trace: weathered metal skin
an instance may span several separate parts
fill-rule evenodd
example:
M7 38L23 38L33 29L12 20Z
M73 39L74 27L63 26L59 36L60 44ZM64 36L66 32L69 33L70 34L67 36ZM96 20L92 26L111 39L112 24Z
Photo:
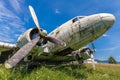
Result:
M48 52L53 54L51 55L58 55L56 59L55 57L54 60L59 60L58 56L59 57L64 56L64 58L60 58L60 60L66 60L68 59L67 55L65 59L65 55L70 54L71 51L76 50L95 40L105 33L113 24L115 20L115 18L112 14L102 13L100 14L96 14L88 16L83 17L74 22L72 21L76 18L79 18L79 16L76 17L63 24L59 27L50 33L49 36L55 37L55 38L60 40L66 42L66 46L64 47L59 46L52 43L48 42L45 47L46 48L50 51ZM53 57L51 56L47 57L49 56L38 56L38 55L34 58L39 59L47 59L52 60ZM71 59L69 56L69 60Z
M41 46L37 46L33 48L32 52L30 55L34 56L33 57L32 59L38 59L45 60L43 59L59 60L68 60L68 58L70 59L72 58L65 55L72 53L71 52L71 51L76 50L95 40L105 33L113 24L115 20L115 18L112 14L104 13L99 13L101 14L96 14L88 16L78 16L70 20L63 24L59 27L57 28L48 35L49 36L51 36L66 43L66 46L61 46L54 44L50 42L48 42L45 44ZM32 29L27 30L24 34L20 36L15 47L19 47L20 48L28 42L35 38L33 37L34 33L37 37L38 31L38 30L34 28L30 28ZM45 56L47 55L43 52L50 53L49 56ZM57 56L55 59L56 54ZM64 59L63 57L64 55Z
M63 46L59 46L59 45L54 44L50 42L47 42L47 44L45 44L44 46L40 46L39 48L37 47L38 48L38 51L36 52L36 54L33 55L34 56L34 58L43 59L43 56L40 55L38 54L43 54L44 55L45 53L44 52L51 53L51 55L60 55L60 56L63 56L64 55L64 56L68 54L70 54L70 51L72 51L72 50L76 50L97 39L98 38L102 35L112 26L115 20L115 17L112 14L107 14L107 13L94 14L95 15L85 16L85 17L80 17L80 16L78 16L74 18L63 24L62 25L50 33L49 36L51 36L62 41L66 42L66 46L63 47ZM24 38L27 39L28 42L30 40L30 38L28 34L30 34L31 29L30 30L28 30L28 32L27 32L22 37L20 37L19 41L21 42L21 40L24 42L22 44L27 43L24 40ZM65 52L64 50L67 50L66 53ZM44 58L49 56L44 56ZM70 51L68 51L69 49ZM63 50L64 52L62 52ZM52 58L51 56L50 58ZM64 57L63 59L65 59ZM20 43L21 46L21 43ZM74 20L76 20L74 21ZM67 52L69 52L67 53ZM35 57L35 56L37 56ZM46 51L47 50L47 51ZM44 53L44 54L43 53Z
M20 35L20 37L19 37L16 45L18 45L16 46L20 48L28 42L32 40L32 38L31 38L33 34L38 33L38 29L37 31L35 28L31 28L27 30L24 34Z
M109 28L113 25L115 18L112 14L108 14L103 13L99 14L96 14L84 17L73 23L73 19L69 20L69 21L62 25L58 28L49 34L51 36L63 41L65 41L67 46L66 47L62 47L48 42L48 46L50 50L52 53L61 51L62 50L70 47L70 48L74 50L79 49L79 48L84 46L89 43L95 40L105 33ZM78 17L80 16L76 17L76 18L80 18Z

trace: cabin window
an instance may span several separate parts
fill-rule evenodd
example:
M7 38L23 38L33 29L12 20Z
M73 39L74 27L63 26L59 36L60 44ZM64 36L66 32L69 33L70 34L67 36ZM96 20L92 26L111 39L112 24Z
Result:
M79 20L77 19L79 18L74 18L73 21L73 23Z
M60 31L57 31L56 34L57 35Z
M85 17L86 16L80 16L79 19L81 19Z

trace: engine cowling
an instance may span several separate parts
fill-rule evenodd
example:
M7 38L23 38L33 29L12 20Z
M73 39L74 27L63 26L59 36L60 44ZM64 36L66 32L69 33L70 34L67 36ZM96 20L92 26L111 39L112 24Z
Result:
M36 28L31 28L27 30L24 34L20 35L20 38L19 36L16 46L17 44L17 47L21 48L23 46L28 42L38 37L39 36L38 31L38 29ZM39 40L41 41L36 44L39 46L41 46L41 43L43 45L44 44L46 44L45 40L42 38ZM43 42L45 42L43 44L42 43Z

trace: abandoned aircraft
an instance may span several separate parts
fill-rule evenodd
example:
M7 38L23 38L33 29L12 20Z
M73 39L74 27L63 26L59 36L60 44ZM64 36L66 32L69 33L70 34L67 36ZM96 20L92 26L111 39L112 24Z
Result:
M12 49L11 53L7 57L5 60L5 67L7 68L11 68L17 65L21 60L26 61L48 61L70 61L74 60L73 55L78 53L79 53L80 61L81 61L84 59L89 59L87 58L83 58L87 55L89 57L93 58L93 54L90 55L90 51L91 53L95 52L93 51L88 48L83 49L79 49L92 42L104 34L112 26L115 21L115 16L111 14L107 13L103 13L95 14L87 16L77 16L63 24L51 32L52 33L47 34L47 31L42 29L39 24L37 17L33 8L31 7L33 6L29 6L29 9L32 16L33 20L35 23L37 28L32 28L27 30L24 34L20 35L16 44L11 44L0 42L1 56L5 54L6 53L2 54L5 50ZM1 58L0 60L4 59L1 57L0 57ZM84 52L89 52L87 53L82 53ZM16 50L17 49L16 53L14 50ZM76 56L78 55L74 55ZM75 51L76 50L78 51ZM15 54L12 54L13 53Z

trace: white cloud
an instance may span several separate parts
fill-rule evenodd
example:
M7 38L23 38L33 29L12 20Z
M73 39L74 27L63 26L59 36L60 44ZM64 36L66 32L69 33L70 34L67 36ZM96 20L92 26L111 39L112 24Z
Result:
M120 49L120 46L115 46L106 48L100 49L97 50L101 51L113 51L118 49L119 47Z
M9 38L11 37L6 37L0 36L0 42L3 42L4 39L4 42L10 43L14 41L14 39Z
M103 37L107 37L111 35L105 34L103 34Z
M22 19L22 18L18 16L18 15L13 12L14 11L10 9L10 11L6 6L5 1L0 1L0 42L10 42L15 43L18 37L18 35L19 35L25 31L27 29L24 27L25 23ZM19 5L18 0L16 0L18 1L15 0L11 1L11 3L12 7L16 10L21 10L22 11L20 8L20 3ZM17 33L17 37L16 35Z
M60 14L60 12L57 8L55 11L56 14Z
M19 13L20 12L22 12L22 8L20 4L25 1L23 0L11 0L13 1L9 0L9 2L12 7L15 11Z
M107 57L99 57L95 58L95 59L103 61L107 60Z

